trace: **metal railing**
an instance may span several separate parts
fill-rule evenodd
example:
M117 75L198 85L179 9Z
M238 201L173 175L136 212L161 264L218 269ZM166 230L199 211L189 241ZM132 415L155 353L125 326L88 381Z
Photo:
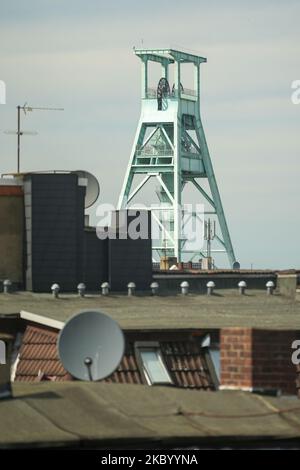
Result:
M191 266L190 263L184 262L182 267L184 268L182 269L195 269L199 270L202 269L202 263L200 262L192 262ZM152 262L152 267L154 271L159 271L160 269L160 262ZM163 248L162 249L163 251Z
M146 98L151 99L156 99L157 97L157 89L153 88L148 88L146 94ZM191 89L186 88L182 88L184 89L181 89L181 94L184 95L192 96L196 97L197 95L196 91ZM178 90L173 90L175 91L171 91L168 95L165 95L165 98L174 98L178 96L177 91Z
M195 97L197 96L197 92L194 90L186 88L184 88L181 92L182 94L191 96L195 96Z
M153 88L148 88L146 93L146 97L149 99L153 98L157 98L157 90Z
M182 153L184 153L192 156L191 157L191 158L197 159L199 154L196 148L191 145L192 146L185 146L183 143L182 146Z
M173 151L172 149L158 148L149 147L145 147L141 149L136 148L136 156L150 157L163 156L171 156L173 155Z
M137 157L166 157L173 156L175 152L171 149L148 148L143 148L141 149L136 149L136 153L135 153ZM198 150L193 147L188 148L184 148L184 146L182 146L182 153L184 154L184 158L196 159L196 161L199 157Z

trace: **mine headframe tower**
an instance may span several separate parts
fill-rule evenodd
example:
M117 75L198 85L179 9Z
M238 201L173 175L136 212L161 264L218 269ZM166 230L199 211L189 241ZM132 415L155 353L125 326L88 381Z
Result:
M201 196L199 201L204 199L209 206L209 210L204 213L204 217L213 215L217 220L221 235L214 235L220 249L212 249L210 253L219 252L226 252L231 267L238 267L235 256L205 136L200 115L200 64L207 61L204 57L172 49L135 49L134 53L140 58L142 68L141 113L118 205L118 209L129 209L134 199L151 178L156 178L158 186L155 192L156 205L151 204L152 216L160 228L159 242L153 245L153 254L175 256L178 262L186 258L192 260L197 256L201 258L208 257L204 245L192 250L186 249L186 240L183 234L186 221L182 208L182 194L184 186L192 183ZM186 89L181 82L181 65L191 63L194 69L194 90ZM149 88L148 83L149 64L155 62L161 63L162 73L156 89ZM169 73L172 66L174 73L174 84L170 88L169 81ZM138 176L143 179L134 187L134 179ZM204 180L208 181L209 192L203 188Z

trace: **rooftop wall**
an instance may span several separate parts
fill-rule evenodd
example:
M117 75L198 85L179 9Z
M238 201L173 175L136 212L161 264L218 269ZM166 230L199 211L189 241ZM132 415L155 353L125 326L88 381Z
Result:
M4 186L0 185L0 280L9 279L16 283L21 283L23 280L23 219L24 221L23 194L22 189L18 186Z
M75 290L78 283L82 281L83 263L84 229L84 207L85 187L79 185L77 174L33 174L26 177L24 186L25 198L26 231L27 251L26 280L26 289L38 292L48 291L54 282L59 283L62 290L67 291Z
M249 271L245 272L241 271L231 272L220 272L216 271L204 272L189 272L172 271L160 272L157 271L153 273L153 278L158 281L162 291L177 292L179 291L180 282L187 280L189 284L189 288L190 292L201 293L206 293L206 285L208 281L215 281L216 289L233 289L237 288L239 281L243 280L247 282L247 287L251 289L266 289L266 283L270 280L272 280L276 286L277 277L275 272L271 271L251 272Z
M221 353L221 387L224 389L262 390L279 391L285 394L295 395L300 391L299 374L299 368L292 363L292 344L294 340L299 339L300 332L295 330L264 330L248 328L222 328L221 333L220 349Z

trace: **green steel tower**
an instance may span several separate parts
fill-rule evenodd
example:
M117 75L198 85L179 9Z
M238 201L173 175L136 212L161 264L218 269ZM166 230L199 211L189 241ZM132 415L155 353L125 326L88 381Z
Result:
M130 208L134 199L151 178L155 178L159 184L156 190L156 205L151 205L152 215L159 228L160 234L158 242L153 244L153 254L175 256L178 261L191 260L196 256L206 258L208 254L202 245L190 251L186 247L186 241L183 235L184 220L182 206L182 194L184 186L191 183L200 194L199 202L205 200L209 207L203 216L212 215L219 220L220 236L216 235L215 240L220 244L220 249L212 249L211 252L226 252L231 267L240 267L236 261L208 148L200 116L200 64L207 61L204 57L172 49L135 49L134 53L140 58L142 67L142 102L141 113L130 158L118 204L119 209ZM181 66L188 63L194 67L194 90L186 89L181 82ZM149 88L148 83L149 64L153 62L161 64L161 76L156 89ZM174 76L174 84L170 88L169 81L169 74L172 67ZM209 193L203 187L203 180L208 180ZM143 179L137 184L133 181L138 176Z

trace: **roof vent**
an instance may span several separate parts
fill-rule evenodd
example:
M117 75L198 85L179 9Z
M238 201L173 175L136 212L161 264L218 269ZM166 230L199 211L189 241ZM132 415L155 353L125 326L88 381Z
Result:
M3 291L6 295L7 294L11 292L12 282L11 280L7 279L3 281Z
M55 283L51 286L51 288L52 294L54 298L58 298L59 296L60 287L59 284Z
M245 293L245 291L247 286L246 282L242 280L242 281L239 282L238 285L240 295L244 295Z
M103 282L101 285L101 289L102 295L107 296L105 295L109 295L109 292L110 286L108 282Z
M158 294L159 286L158 282L155 281L151 283L150 288L153 296Z
M79 283L77 287L78 293L78 294L80 297L84 297L85 296L86 286L84 283Z
M266 284L267 291L267 295L272 295L274 290L275 286L274 282L270 280L270 282L269 280Z
M127 286L128 290L128 296L132 296L136 294L135 293L136 286L134 282L129 282Z
M188 281L184 281L180 284L181 290L181 294L183 295L187 295L189 292L189 285Z
M209 281L209 283L208 281L206 285L207 289L207 295L212 295L215 287L215 283L213 281Z

